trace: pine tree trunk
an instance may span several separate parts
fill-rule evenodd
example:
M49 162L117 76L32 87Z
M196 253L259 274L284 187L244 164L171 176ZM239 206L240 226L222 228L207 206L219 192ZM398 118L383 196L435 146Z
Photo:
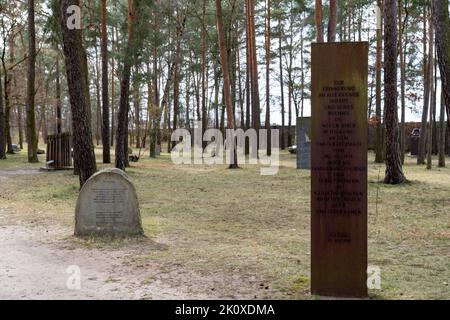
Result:
M24 137L23 118L22 109L20 105L18 103L17 108L17 116L19 135L19 146L21 150L23 149Z
M244 94L242 86L242 81L241 62L240 47L238 47L236 51L237 55L237 62L238 82L239 97L240 115L241 119L240 123L240 127L243 129L245 128L245 124L244 103Z
M430 56L427 52L427 12L428 12L426 5L424 8L424 13L423 17L424 21L423 26L423 44L424 60L423 64L424 78L424 100L422 113L421 130L421 134L419 140L419 147L417 160L417 164L420 165L425 164L426 147L427 135L427 124L429 109L429 91L430 85L429 68L431 68L429 61ZM431 32L431 26L429 26L429 32ZM432 40L430 38L430 43Z
M433 64L434 72L433 74L434 88L432 92L433 96L432 100L433 102L433 106L432 104L433 109L432 134L432 154L437 156L438 152L438 140L437 142L438 136L437 123L436 119L437 115L437 95L438 81L437 68L438 70L437 61L437 55L436 48L434 45ZM434 30L435 32L435 27Z
M432 145L433 129L435 101L434 102L435 97L434 92L434 80L433 82L434 74L434 58L433 60L434 54L434 30L433 25L434 24L430 23L430 47L429 64L430 94L431 100L430 98L429 117L429 122L427 132L427 144L426 142L427 148L427 168L429 171L432 167ZM430 21L431 23L431 16Z
M446 166L445 161L445 139L446 133L445 112L445 103L443 94L443 90L441 90L441 106L440 111L439 132L439 138L438 151L439 159L438 166L440 167L444 167Z
M290 24L290 32L289 55L289 60L287 74L288 72L288 146L291 146L293 142L292 139L292 110L293 90L293 79L292 75L293 69L293 40L294 36L293 31L294 16L293 11L293 4L291 1Z
M177 61L175 68L173 83L174 83L173 88L173 115L172 132L176 130L178 127L179 104L179 94L180 90L179 85L179 65ZM171 149L175 148L176 142L177 141L173 141L172 144Z
M256 49L255 19L254 6L254 0L248 0L247 3L249 13L248 17L249 21L249 31L250 49L251 69L250 68L251 75L251 90L252 112L252 127L258 131L260 127L260 103L259 90L258 71L258 67Z
M220 125L220 130L224 135L225 133L225 115L226 105L225 98L224 83L222 83L222 93L221 97L222 101L221 106Z
M38 162L37 151L37 138L35 116L35 69L36 53L35 30L35 0L28 0L28 20L29 42L28 55L27 86L27 132L28 154L28 162L34 163Z
M207 35L206 30L206 0L203 0L202 3L202 34L201 32L202 50L201 74L202 80L201 78L202 96L202 136L207 129L208 123L207 113L206 98L206 63L207 65L206 56L207 46L206 39Z
M377 29L376 62L376 108L375 112L376 116L376 132L375 159L375 163L384 163L383 154L383 137L382 116L381 95L382 81L381 77L382 59L382 30L383 25L382 20L382 14L383 10L382 5L382 0L377 0L377 11L378 9L377 18Z
M135 80L134 87L134 98L133 100L135 109L134 114L135 112L135 136L136 138L135 145L138 150L141 146L141 117L140 113L141 113L140 107L141 101L140 92L140 88L139 83ZM135 69L135 73L139 72L138 71L136 67Z
M285 123L285 109L284 86L283 72L282 53L282 27L281 18L279 18L278 21L279 45L278 43L279 64L280 80L281 102L281 150L285 150L286 146Z
M185 90L185 125L184 127L189 130L191 128L190 123L191 119L190 114L190 109L191 97L190 90ZM191 82L191 76L189 72L186 72L185 81L185 87L188 88Z
M239 28L233 23L235 23L232 19L233 15L230 18L230 25L228 33L229 37L228 41L229 45L227 45L228 51L228 58L230 70L229 71L230 78L230 82L231 98L232 102L233 118L235 122L236 116L236 104L237 98L236 83L237 79L236 74L236 67L237 61L236 57L237 45L237 35L236 30ZM235 128L237 123L234 123ZM234 1L233 6L236 0L232 0Z
M400 136L400 140L401 160L403 165L405 158L405 151L406 147L405 145L406 141L405 132L405 63L404 59L405 59L403 44L403 30L402 26L403 2L402 0L398 0L398 8L399 12L398 16L399 32L399 48L400 68L401 98L401 115Z
M447 127L445 135L445 153L450 156L450 127L447 122ZM450 117L450 113L449 110L446 109L447 121ZM444 101L444 105L445 103L445 99L443 99ZM442 94L444 94L443 91ZM444 107L445 109L445 106Z
M270 111L270 70L271 38L270 22L271 18L271 0L267 0L266 11L266 70L266 108L265 125L267 132L267 143L266 141L267 149L267 155L270 156L271 154L271 134Z
M60 74L60 73L59 53L57 49L56 56L56 130L57 128L56 133L58 134L62 133L62 114L61 95Z
M75 166L79 172L80 189L92 174L96 172L96 164L94 150L92 140L92 133L90 125L90 119L88 111L90 109L89 98L89 90L87 81L82 80L87 79L86 70L87 57L82 44L81 30L69 30L67 27L67 20L69 16L66 9L71 5L80 5L79 0L60 0L60 5L61 25L64 45L63 48L65 59L67 75L67 79L72 115L73 139L74 158Z
M134 0L128 0L128 37L126 47L126 53L124 57L124 63L122 73L122 77L120 85L120 99L117 130L116 136L115 157L115 167L124 171L128 163L128 119L129 103L130 85L133 50L133 27L135 16Z
M223 23L221 0L215 0L216 6L217 27L219 44L221 65L224 83L224 102L227 113L227 129L235 129L234 115L232 105L230 82L228 60L227 49L225 39L225 33ZM230 164L230 168L238 168L236 146L234 139L228 142L228 147L233 148L234 160Z
M3 82L4 88L4 131L6 143L6 152L9 154L14 154L12 147L12 143L10 121L10 115L11 111L10 102L10 97L9 97L11 82L8 71L8 68L5 60L6 44L4 44L4 48L2 54L2 58L1 56L4 78ZM14 61L14 45L13 36L12 32L8 39L9 51L9 64L13 65Z
M180 111L180 53L181 37L183 33L182 26L178 24L176 28L176 33L177 45L174 60L174 65L175 65L173 73L173 115L172 132L178 128L178 119ZM177 11L177 21L180 21L180 15ZM176 142L174 141L172 144L171 150L175 146ZM197 89L197 95L199 98L199 93ZM198 98L198 106L200 102ZM170 122L169 125L170 128Z
M251 53L250 20L250 14L249 1L247 0L246 3L246 117L245 128L247 131L250 127L252 122L251 119L252 98L251 85L252 73L251 75L252 65ZM249 154L249 149L246 145L246 154Z
M328 33L328 37L327 35L328 42L335 42L336 40L336 34L337 18L338 12L337 14L338 8L338 0L330 0L329 3L329 14Z
M47 114L45 104L41 104L40 109L40 125L42 137L44 143L47 144L48 129L47 118ZM49 100L48 99L48 85L46 85L45 94L45 101ZM39 134L37 134L37 139L39 143ZM39 129L38 128L37 133L39 133Z
M1 71L0 73L0 160L6 159L6 152L5 148L6 144L5 133L5 121L4 108L3 97L2 82Z
M153 43L152 58L153 67L152 82L153 97L152 106L152 118L150 138L150 158L156 158L156 153L157 137L159 126L160 119L159 108L159 97L158 74L158 50L155 38ZM158 14L155 9L155 11L153 14L153 20L152 27L155 37L158 31ZM156 5L158 5L158 1L155 1Z
M8 79L8 75L9 74L5 73L4 87L5 87L4 91L5 107L5 125L6 145L7 153L10 154L14 154L14 152L12 148L11 125L10 124L11 116L10 95L9 97L10 87L10 80Z
M47 111L44 104L42 104L41 107L41 114L42 132L42 137L45 144L47 144L48 130L48 129Z
M219 73L220 72L216 71L214 73L214 101L215 121L215 129L219 129L220 124L219 123L219 92L220 88L219 81Z
M304 63L305 65L304 52L304 37L303 33L304 29L303 25L300 29L300 58L301 78L301 117L305 116L304 115L304 109L305 89L305 70Z
M323 30L322 21L322 0L315 0L315 15L316 35L317 33L316 41L320 43L325 41L324 40Z
M100 144L102 129L102 114L101 91L101 82L100 63L98 53L98 48L96 38L95 41L95 74L96 101L95 132L96 145L99 146Z
M384 75L385 89L385 108L386 138L386 169L384 182L387 184L400 184L406 181L402 171L402 166L400 156L398 124L397 97L398 96L397 89L397 7L396 0L385 0L384 10L385 18L385 71Z
M102 0L102 20L101 49L102 71L102 135L103 157L103 163L107 164L111 162L110 149L110 120L109 103L108 80L108 59L107 38L106 15L107 8L106 5L106 0Z
M111 120L110 141L110 146L113 147L115 139L116 124L115 97L115 60L114 55L112 55L112 59L111 66L112 67L111 74ZM114 51L115 49L115 39L114 37L115 29L114 27L112 34L112 47Z
M448 0L432 0L433 8L433 13L434 23L436 27L436 41L442 86L444 99L448 115L450 112L450 22L448 4ZM450 125L450 118L448 118L448 122Z

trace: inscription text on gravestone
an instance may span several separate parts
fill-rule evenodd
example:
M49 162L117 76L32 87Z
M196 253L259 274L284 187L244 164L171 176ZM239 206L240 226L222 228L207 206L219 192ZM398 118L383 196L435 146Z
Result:
M138 235L143 233L142 228L138 202L136 192L133 185L124 172L117 169L106 169L92 176L86 183L81 190L77 204L75 220L75 235L81 236L98 235Z

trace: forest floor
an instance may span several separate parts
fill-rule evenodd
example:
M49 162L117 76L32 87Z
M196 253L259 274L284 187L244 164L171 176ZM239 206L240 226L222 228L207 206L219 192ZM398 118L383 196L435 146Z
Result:
M174 165L167 154L156 160L143 158L126 171L137 189L146 238L112 240L104 239L78 239L73 236L74 210L78 192L78 179L69 171L41 173L38 169L44 162L43 156L39 165L26 163L25 150L0 163L0 299L215 299L312 299L309 293L310 245L309 172L295 170L295 156L282 152L280 172L274 176L261 176L258 166L244 166L237 170L230 170L223 166L201 166ZM442 169L435 167L430 171L414 164L415 160L408 157L403 170L410 182L401 186L390 186L377 182L383 178L384 167L373 163L373 155L369 153L369 265L381 268L381 290L370 290L370 297L376 299L450 299L450 168ZM66 285L70 275L67 268L72 265L80 266L81 290L69 290Z

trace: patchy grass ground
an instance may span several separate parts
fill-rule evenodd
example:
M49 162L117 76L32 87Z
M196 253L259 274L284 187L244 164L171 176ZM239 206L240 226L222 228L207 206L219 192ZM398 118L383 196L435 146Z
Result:
M174 166L166 154L156 160L142 159L127 172L137 189L145 233L149 240L135 242L131 241L79 240L71 236L78 183L78 179L69 172L37 173L34 165L27 164L24 154L11 156L5 161L0 161L0 209L8 213L0 217L1 226L62 226L56 246L89 252L101 252L102 259L108 259L108 255L132 247L126 274L141 275L133 290L140 290L148 284L162 281L170 286L169 296L179 288L186 293L185 297L309 299L310 249L309 172L295 170L295 156L283 152L279 174L275 176L260 176L259 167L245 166L237 170L230 170L223 166ZM430 171L414 164L415 159L408 158L404 170L410 182L401 186L387 186L377 182L383 178L384 166L374 164L369 153L369 265L380 266L382 274L382 290L370 290L371 298L394 299L450 299L450 169L434 168ZM140 298L152 297L150 293L143 293ZM146 272L147 268L153 268L159 272Z

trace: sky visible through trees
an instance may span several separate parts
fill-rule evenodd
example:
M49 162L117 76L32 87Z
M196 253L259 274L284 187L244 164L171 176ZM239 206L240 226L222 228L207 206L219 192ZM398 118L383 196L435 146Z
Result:
M190 127L193 120L202 120L210 127L224 127L227 119L216 23L216 7L214 1L205 1L203 14L203 0L187 1L143 1L138 12L134 33L136 40L130 49L126 50L128 29L126 0L106 0L106 55L102 49L102 1L71 1L73 5L82 3L81 14L83 45L86 50L92 133L95 144L102 144L102 123L117 126L124 66L130 65L128 128L132 134L130 143L139 146L146 133L158 131L157 141L161 140L161 130ZM224 25L234 117L238 127L248 123L245 117L255 117L246 111L253 83L248 65L246 30L248 26L246 12L249 2L254 6L257 73L258 79L259 123L264 124L266 110L270 109L270 124L294 126L296 116L310 116L310 43L316 40L315 0L281 0L263 1L233 0L222 3ZM36 70L35 118L38 138L57 131L56 123L61 122L63 131L71 131L71 116L62 47L62 41L58 9L60 0L35 0ZM1 73L7 130L14 141L26 141L26 88L29 33L27 22L28 3L1 0L0 47L3 52ZM431 2L426 0L403 0L396 3L401 9L400 23L403 63L398 65L405 74L405 121L421 122L424 102L425 69L429 49ZM369 41L369 94L368 119L375 116L376 94L376 59L377 8L375 1L363 0L338 1L337 10L336 41ZM433 97L435 105L440 106L441 96L440 72L435 72ZM330 10L328 1L322 1L322 29L326 36ZM109 137L113 145L116 128L110 128ZM440 119L440 108L436 106L435 121ZM56 121L58 106L61 106L61 119ZM267 19L267 3L270 3L270 20ZM107 73L102 75L102 66L108 66ZM398 104L400 119L401 97L399 93ZM401 82L399 78L397 87L400 94ZM265 77L268 61L269 77Z

